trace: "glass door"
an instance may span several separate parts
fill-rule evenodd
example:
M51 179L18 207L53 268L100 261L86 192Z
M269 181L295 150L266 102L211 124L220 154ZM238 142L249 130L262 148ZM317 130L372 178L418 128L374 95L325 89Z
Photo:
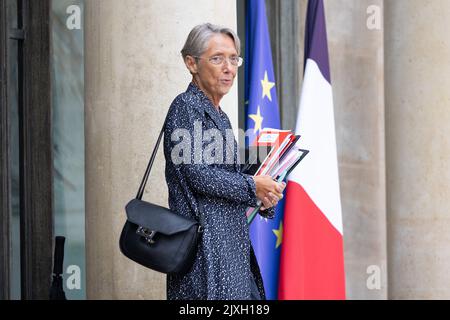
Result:
M84 68L83 7L83 0L58 0L52 2L51 18L52 46L53 50L51 59L52 75L52 136L53 144L53 199L55 234L66 237L63 273L63 279L64 289L67 299L85 299L85 235L84 166Z

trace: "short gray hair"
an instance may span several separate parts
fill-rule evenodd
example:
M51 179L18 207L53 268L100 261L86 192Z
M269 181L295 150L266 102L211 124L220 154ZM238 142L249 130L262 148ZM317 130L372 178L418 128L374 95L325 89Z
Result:
M184 61L187 55L197 57L201 56L207 49L207 45L211 37L217 34L224 34L230 36L234 42L237 53L240 55L240 40L236 33L232 29L216 25L209 23L203 23L205 24L198 25L193 28L189 34L183 48L181 52Z

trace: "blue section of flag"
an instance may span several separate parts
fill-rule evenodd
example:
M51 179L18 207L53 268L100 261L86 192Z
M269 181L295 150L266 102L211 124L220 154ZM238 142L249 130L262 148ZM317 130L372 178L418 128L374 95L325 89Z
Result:
M265 4L264 0L247 0L246 15L246 38L245 73L246 131L248 138L247 143L251 145L261 129L268 128L280 129L280 120L273 67L269 33L267 24ZM283 216L284 199L277 205L275 218L271 220L256 217L250 227L250 235L252 243L262 274L267 299L273 300L277 299L279 262L281 247L280 243L282 234L281 224Z

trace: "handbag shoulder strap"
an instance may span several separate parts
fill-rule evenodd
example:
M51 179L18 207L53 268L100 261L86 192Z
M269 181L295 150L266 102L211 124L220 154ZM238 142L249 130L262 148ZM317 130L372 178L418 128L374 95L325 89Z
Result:
M166 119L158 137L156 144L154 148L145 172L144 176L142 180L137 194L136 199L141 200L143 195L146 184L155 158L161 141L163 135L166 122Z
M153 150L143 178L139 187L137 195L136 194L136 199L141 200L142 200L143 195L152 166L158 150L164 131L166 125L167 117L166 118L166 119L159 134L156 144ZM199 216L199 220L203 226L203 218L201 214L196 214L196 212L192 206L192 204L189 200L189 198L185 193L185 189L184 191L183 187L181 188L188 204L194 214L194 215ZM197 207L199 206L196 203Z

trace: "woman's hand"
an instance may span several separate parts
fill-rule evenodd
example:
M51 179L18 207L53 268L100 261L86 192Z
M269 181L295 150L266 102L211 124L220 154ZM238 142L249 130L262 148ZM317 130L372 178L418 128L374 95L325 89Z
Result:
M255 182L256 186L256 194L258 198L262 201L263 205L262 210L276 206L279 200L283 199L283 195L282 193L286 185L284 182L280 183L274 181L271 177L266 175L260 176L254 176L253 178Z

